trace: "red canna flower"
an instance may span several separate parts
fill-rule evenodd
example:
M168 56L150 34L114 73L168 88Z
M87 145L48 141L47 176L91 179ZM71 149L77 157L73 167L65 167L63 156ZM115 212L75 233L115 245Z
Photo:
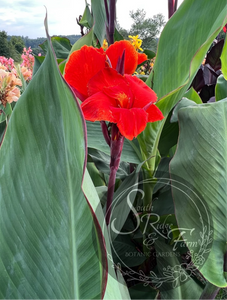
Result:
M125 74L132 74L136 71L137 65L147 60L147 56L144 54L138 53L129 41L120 41L116 42L112 45L104 52L103 48L98 49L93 47L84 46L79 50L73 52L70 56L69 60L66 65L65 70L65 78L68 83L72 86L78 97L81 101L85 100L88 96L87 89L87 84L90 79L99 71L105 67L110 65L111 62L111 67L116 68L117 63L118 59L122 54L125 49ZM109 60L107 63L107 56Z
M223 27L223 30L226 34L227 28L227 24Z
M86 120L93 121L108 121L116 124L121 134L125 137L131 140L144 130L148 122L152 122L160 120L164 118L160 110L154 104L157 99L155 92L151 89L141 80L136 77L131 75L135 70L140 61L147 59L146 55L141 56L128 41L121 41L115 43L108 48L106 52L101 49L96 49L92 47L84 46L79 50L72 53L66 66L65 71L65 79L73 88L78 96L83 102L81 106ZM115 70L118 60L122 55L125 49L125 75L121 75Z

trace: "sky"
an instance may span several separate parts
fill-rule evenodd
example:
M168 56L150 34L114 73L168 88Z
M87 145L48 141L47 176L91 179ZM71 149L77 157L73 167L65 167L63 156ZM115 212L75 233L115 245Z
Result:
M44 6L46 6L48 14L48 26L50 35L65 35L80 34L80 29L76 22L76 18L83 14L85 6L85 0L1 0L0 13L0 31L6 31L8 35L14 35L27 36L30 38L45 37L44 24L43 26L46 11ZM126 29L130 29L131 21L129 14L130 11L136 11L138 8L146 10L146 17L151 17L156 14L161 13L164 15L166 22L168 19L168 7L167 0L117 0L117 18L121 26ZM178 7L184 0L178 0Z

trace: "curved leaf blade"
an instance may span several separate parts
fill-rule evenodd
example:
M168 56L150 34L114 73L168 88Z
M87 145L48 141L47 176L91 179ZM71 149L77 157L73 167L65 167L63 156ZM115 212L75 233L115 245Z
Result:
M87 171L85 171L85 174L83 184L83 190L86 196L90 201L93 210L94 210L97 217L98 221L102 228L102 231L105 238L107 252L108 254L108 273L107 284L104 297L105 300L115 299L118 300L124 299L122 296L119 288L120 282L118 282L114 268L109 237L108 232L108 230L106 226L105 219L101 205L100 200L97 193L92 181Z
M170 164L170 168L171 178L174 179L175 174L192 187L194 191L198 191L202 196L205 208L210 211L213 223L213 241L210 253L200 271L206 279L216 286L223 287L227 286L223 268L227 240L225 227L227 216L226 204L227 184L227 146L226 142L227 114L227 101L226 100L208 104L204 104L180 109L178 113L180 132L178 147L175 155ZM195 234L203 231L195 205L190 201L184 202L188 199L182 195L181 189L173 189L172 191L175 204L175 210L179 228L195 228ZM184 236L186 244L190 250L195 250L192 245L193 237L186 234ZM193 200L199 208L199 197L193 197Z
M103 0L91 0L91 8L93 13L94 21L94 33L97 37L100 44L101 46L102 44L105 36L106 30L106 16L104 2ZM109 1L107 0L107 4Z
M227 79L226 81L223 75L220 75L217 80L217 83L215 87L215 95L216 101L219 101L223 99L227 98Z
M223 75L226 81L227 79L227 39L225 36L225 41L224 45L220 59L221 59L221 68Z
M64 37L55 36L51 37L51 40L54 51L57 58L66 59L67 59L72 46L68 38ZM48 50L48 42L47 40L42 44L40 46L43 50L46 53Z
M9 123L6 135L2 143L0 159L0 178L1 182L0 195L0 224L0 239L1 243L0 252L0 298L79 299L88 299L100 298L103 291L103 274L104 266L100 262L100 249L102 245L99 239L100 231L94 227L93 214L85 198L81 188L85 162L86 145L85 141L85 126L81 111L71 91L60 75L53 53L49 47L48 53L44 61L16 105Z
M171 110L184 95L187 89L190 85L211 44L222 28L227 21L227 4L225 0L222 0L217 3L206 0L185 0L176 12L166 24L160 38L154 67L146 83L150 85L157 94L159 99L157 105L166 117ZM151 156L156 154L155 148L158 143L166 119L153 123L149 123L144 131L139 135L138 140L140 144L144 160ZM152 170L155 162L149 162L148 168Z

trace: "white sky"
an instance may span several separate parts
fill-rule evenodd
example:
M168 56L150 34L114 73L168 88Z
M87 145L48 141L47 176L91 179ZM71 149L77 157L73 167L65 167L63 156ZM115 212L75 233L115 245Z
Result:
M83 13L85 6L85 0L8 0L1 0L0 11L0 31L4 30L9 35L20 35L27 36L30 38L45 37L45 32L43 24L45 16L45 11L44 4L47 8L48 14L48 26L50 35L61 35L80 34L79 26L76 23L76 17ZM146 10L146 17L151 17L156 14L161 13L165 16L165 20L168 20L168 0L117 0L117 18L121 26L126 29L129 29L131 24L131 19L129 16L129 12L133 10L134 11L139 8ZM178 0L178 7L184 0Z

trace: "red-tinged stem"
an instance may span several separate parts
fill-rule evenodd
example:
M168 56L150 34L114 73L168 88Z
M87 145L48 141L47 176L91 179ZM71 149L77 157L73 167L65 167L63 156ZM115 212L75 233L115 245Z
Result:
M225 252L224 259L224 272L227 272L227 252Z
M110 145L111 149L110 170L110 175L109 179L107 195L106 216L106 224L109 225L111 214L111 209L114 192L116 178L116 174L119 167L122 150L124 141L124 137L121 134L116 124L112 124L111 131L111 138ZM124 50L121 57L119 57L116 68L117 72L121 74L122 75L124 75L125 55L125 50ZM110 8L111 8L111 0L110 1ZM114 2L116 4L115 0L112 3ZM110 11L111 14L111 9Z
M116 0L109 0L109 43L112 44L114 43L114 37L115 23L116 7Z
M78 20L76 17L77 24L80 26L81 34L81 36L84 36L84 34L83 30L84 26L80 24L81 18L82 20L82 15L80 15Z
M105 219L106 217L106 224L109 225L111 214L111 209L114 192L116 178L116 174L119 167L122 150L124 141L124 138L119 131L118 126L117 128L116 124L112 124L111 137L111 149L110 170L110 175L109 179L107 195L106 214Z
M175 0L174 8L174 12L176 12L177 8L178 0Z
M106 18L108 25L109 23L109 13L107 0L104 0L105 10L106 14Z
M107 126L105 122L106 121L100 121L101 126L104 138L105 138L106 143L110 146L111 142Z
M169 18L172 18L170 17L174 14L174 10L175 0L168 0L168 6Z

